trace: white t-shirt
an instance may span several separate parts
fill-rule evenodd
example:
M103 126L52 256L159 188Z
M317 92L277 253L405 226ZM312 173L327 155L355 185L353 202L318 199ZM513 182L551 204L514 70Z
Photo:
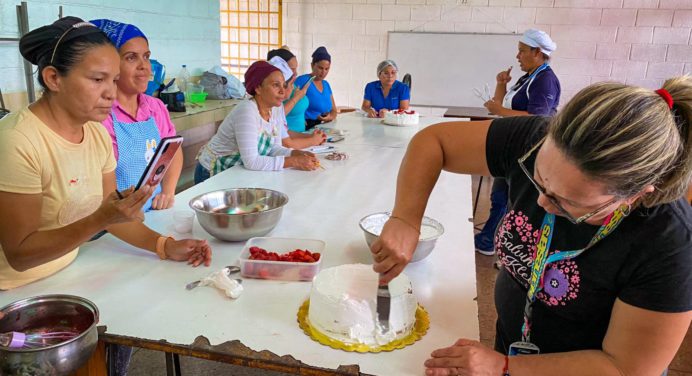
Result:
M284 156L290 156L292 149L283 147L281 141L282 135L286 122L283 106L273 107L271 113L269 122L265 121L260 115L256 102L252 99L243 101L235 107L224 120L215 134L205 147L201 149L198 159L201 165L211 171L211 163L214 158L240 153L243 164L246 168L253 170L283 170ZM258 143L261 130L271 135L271 148L269 156L263 156L258 154Z

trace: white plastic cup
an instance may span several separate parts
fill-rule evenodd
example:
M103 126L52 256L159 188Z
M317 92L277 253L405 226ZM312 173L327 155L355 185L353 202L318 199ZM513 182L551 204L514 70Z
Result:
M187 210L176 210L173 215L174 221L174 227L175 231L182 234L191 233L193 228L193 224L195 213L191 211Z

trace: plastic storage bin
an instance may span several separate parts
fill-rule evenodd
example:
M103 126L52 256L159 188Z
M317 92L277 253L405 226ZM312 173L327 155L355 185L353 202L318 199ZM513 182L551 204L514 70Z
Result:
M314 253L322 253L325 247L325 242L313 239L285 238L263 237L256 237L248 240L240 255L240 259L241 275L244 277L266 279L297 281L311 281L316 274L320 271L322 259L324 255L317 261L313 263L255 260L249 259L250 255L249 249L254 246L262 248L270 252L274 252L281 254L293 251L297 249L308 250Z
M201 103L205 102L208 93L202 92L196 92L194 93L190 93L189 98L189 102L194 103Z

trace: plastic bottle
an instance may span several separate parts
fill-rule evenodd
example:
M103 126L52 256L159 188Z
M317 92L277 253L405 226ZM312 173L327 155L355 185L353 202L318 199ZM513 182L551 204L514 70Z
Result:
M178 77L177 84L180 91L187 94L188 84L190 80L190 74L188 70L187 69L185 64L183 64Z

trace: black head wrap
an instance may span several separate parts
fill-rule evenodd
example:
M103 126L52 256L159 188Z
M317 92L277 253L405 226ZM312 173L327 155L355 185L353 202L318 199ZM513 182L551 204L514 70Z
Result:
M284 61L288 62L291 59L295 57L295 56L291 51L281 48L278 49L270 50L267 55L267 60L271 60L273 57L277 56L281 57Z
M326 48L322 46L320 46L313 52L312 57L312 63L316 63L323 60L327 60L327 61L331 62L331 56L328 52Z
M58 46L68 43L69 41L82 36L94 33L102 33L99 29L92 24L84 21L78 17L68 16L55 21L53 24L40 27L31 31L22 37L19 44L20 52L25 59L35 65L41 65L42 61L47 65L52 64L51 59Z

